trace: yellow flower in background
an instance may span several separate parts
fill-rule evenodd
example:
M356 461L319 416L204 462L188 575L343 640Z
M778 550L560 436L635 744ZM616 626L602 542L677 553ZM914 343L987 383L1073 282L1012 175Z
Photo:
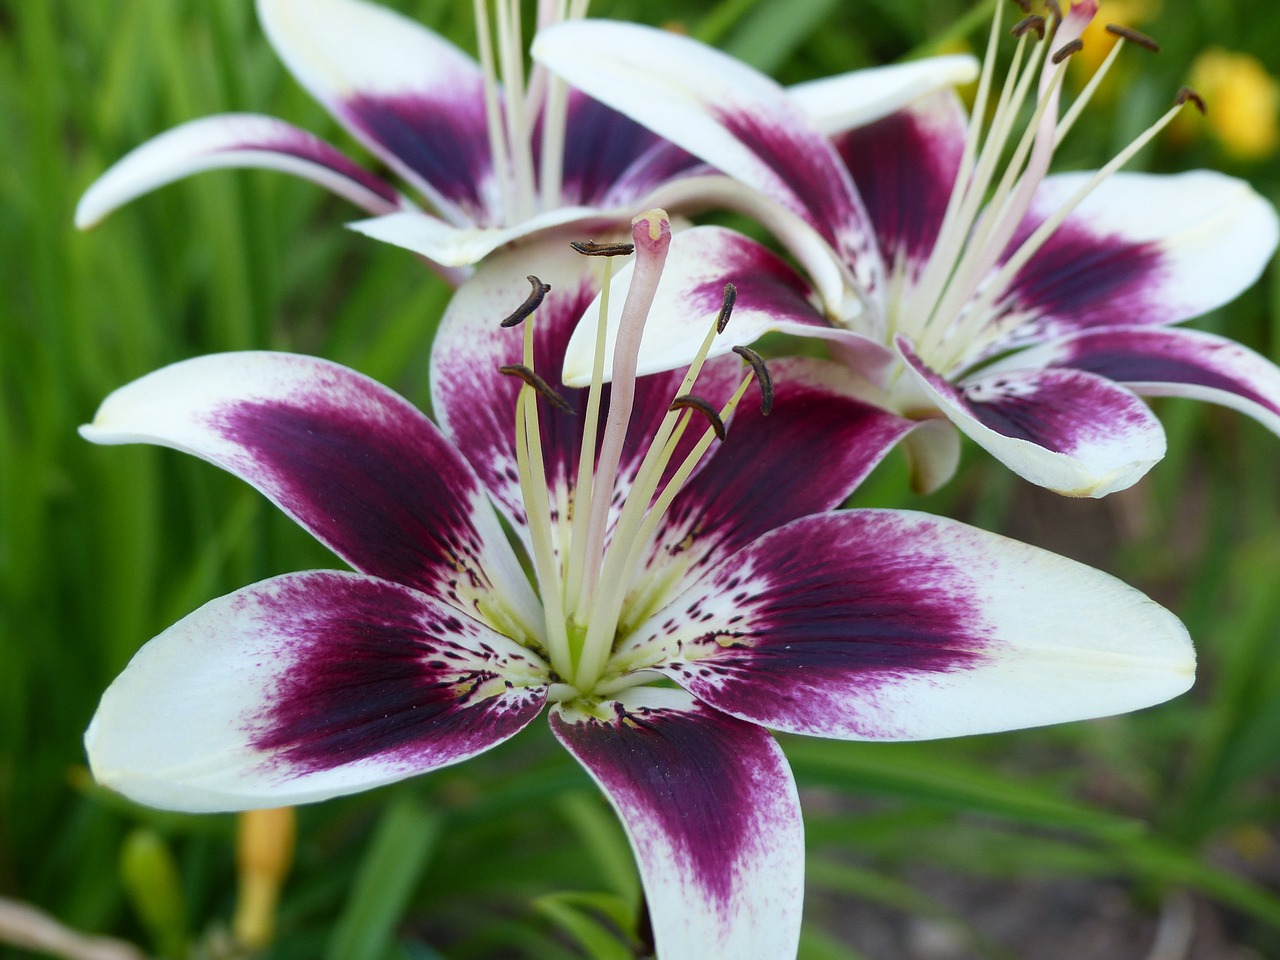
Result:
M1280 141L1280 132L1277 128L1277 117L1280 112L1280 84L1253 55L1213 47L1200 54L1192 65L1190 83L1205 99L1209 107L1206 117L1208 126L1227 154L1242 160L1255 160L1274 154Z

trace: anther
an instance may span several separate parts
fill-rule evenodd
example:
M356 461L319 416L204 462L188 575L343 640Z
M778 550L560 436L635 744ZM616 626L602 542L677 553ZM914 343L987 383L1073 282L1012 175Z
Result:
M1057 65L1061 63L1073 54L1083 49L1083 42L1079 39L1075 39L1065 44L1054 53L1051 58L1053 64Z
M525 301L511 314L500 322L503 328L508 328L518 325L540 307L546 294L551 290L550 285L544 283L534 275L528 275L527 279L531 284L533 288Z
M1045 6L1054 16L1059 21L1063 20L1063 12L1058 0L1045 0Z
M719 440L725 440L727 433L725 426L717 410L706 400L693 394L686 394L675 398L669 406L669 410L690 409L696 410L704 415Z
M1011 35L1020 38L1029 31L1034 30L1042 40L1044 36L1046 24L1045 19L1043 16L1033 14L1026 17L1014 25L1010 31Z
M1031 5L1029 0L1012 0L1024 13L1031 13Z
M753 369L761 394L761 415L768 416L771 412L774 401L774 391L771 376L768 371L766 363L762 356L752 349L746 346L739 345L732 348L734 352L743 358Z
M634 244L629 242L606 243L602 244L591 240L584 241L570 241L570 247L583 256L604 256L608 257L630 255L634 250Z
M736 302L737 292L735 285L727 282L724 287L722 305L716 321L716 327L717 333L723 333L727 325Z
M561 396L541 377L529 367L523 364L513 364L500 367L499 372L506 375L516 376L525 382L559 410L571 414L575 412L571 404Z
M1127 40L1153 52L1160 52L1160 46L1155 39L1134 29L1118 24L1107 24L1105 30L1109 33Z
M1182 105L1189 101L1195 105L1202 114L1207 114L1207 106L1203 98L1193 89L1187 86L1182 86L1176 95L1176 105Z

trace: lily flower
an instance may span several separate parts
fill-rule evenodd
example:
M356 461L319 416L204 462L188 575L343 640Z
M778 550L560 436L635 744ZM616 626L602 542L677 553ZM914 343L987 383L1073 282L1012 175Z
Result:
M668 273L638 365L643 373L686 362L721 276L756 277L756 288L736 320L743 340L771 330L828 340L832 353L880 388L889 407L911 418L945 418L1016 472L1034 483L1074 496L1099 496L1131 485L1165 454L1165 432L1139 395L1186 395L1234 407L1280 433L1280 370L1263 357L1224 337L1171 326L1229 302L1256 279L1277 246L1277 216L1271 205L1243 182L1208 170L1164 176L1115 172L1196 97L1190 93L1096 173L1047 174L1053 157L1122 47L1154 42L1128 29L1071 107L1060 111L1063 76L1097 4L1084 0L1062 15L1021 20L1009 75L998 95L993 82L998 13L970 120L951 91L926 96L889 116L831 138L807 119L775 83L735 60L685 38L624 24L585 21L545 31L533 54L567 80L771 198L781 212L769 225L801 267L799 272L759 244L729 230L710 228L676 238L700 255L680 274ZM958 456L958 438L921 434L906 441L921 487L929 489L950 477ZM589 374L595 326L585 322L567 351L565 382L580 385Z
M1111 714L1158 702L1190 686L1195 658L1184 628L1169 612L1116 579L1067 559L942 518L907 512L834 509L896 441L919 426L864 401L832 363L795 358L773 365L699 356L688 372L635 377L634 351L670 242L669 223L656 211L635 223L636 261L610 386L598 366L588 389L566 389L557 374L571 330L604 281L607 263L543 245L490 257L453 300L442 323L431 376L438 427L391 390L330 361L276 353L225 354L188 360L148 375L109 396L83 434L96 443L152 442L197 454L253 484L355 569L283 574L210 602L148 643L106 692L85 737L97 779L142 803L195 812L303 803L370 788L455 763L513 737L548 706L553 733L599 785L619 814L635 851L662 960L794 957L803 902L803 835L797 791L783 753L767 729L842 739L908 739L953 736ZM537 275L513 331L497 323L520 300L530 252ZM776 405L738 405L754 379ZM514 530L532 573L527 575L498 515Z
M585 234L592 223L624 226L634 211L656 205L704 206L743 190L731 180L710 175L697 159L536 66L526 79L519 1L475 2L480 63L443 38L391 10L360 0L257 0L258 15L270 42L295 77L363 147L427 200L427 210L328 143L284 121L268 116L233 113L193 120L155 138L122 158L88 189L76 209L76 225L88 229L128 200L194 172L225 167L254 167L280 170L316 182L374 216L352 228L419 253L455 284L466 278L468 267L502 245L556 227L577 224ZM817 120L841 128L884 113L927 90L968 79L976 70L970 57L950 56L882 70L862 71L833 81L840 91L840 109ZM588 0L538 3L538 28L585 15ZM831 100L800 89L796 97L818 111Z

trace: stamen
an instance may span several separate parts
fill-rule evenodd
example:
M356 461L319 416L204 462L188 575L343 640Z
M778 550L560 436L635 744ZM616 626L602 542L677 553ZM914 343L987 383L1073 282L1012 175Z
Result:
M1148 50L1159 53L1160 49L1158 42L1151 37L1136 30L1120 24L1107 24L1105 30L1113 35L1130 41Z
M1052 63L1056 65L1061 63L1073 54L1083 49L1083 41L1079 39L1075 39L1065 44L1054 53L1051 58Z
M1045 6L1059 22L1063 19L1063 12L1058 0L1045 0Z
M1183 86L1179 90L1175 99L1176 105L1181 106L1189 101L1203 114L1207 114L1207 106L1203 98L1193 89L1188 86Z
M601 243L592 240L580 241L570 241L570 247L581 255L611 257L629 255L634 252L635 245L629 242Z
M550 285L544 283L534 275L528 275L527 279L532 285L533 289L523 304L507 317L501 321L500 326L504 328L508 328L518 325L531 315L542 303L545 296L551 289Z
M703 398L691 394L687 394L674 398L668 409L672 411L684 409L693 409L703 414L719 440L723 441L727 435L726 428L715 407Z
M734 284L727 282L724 287L722 305L716 320L716 333L723 333L728 323L737 298L737 291Z
M477 35L477 40L482 68L486 119L491 161L499 187L505 218L516 217L514 185L512 181L511 158L501 119L502 113L489 18L484 0L474 0L473 4Z
M549 401L552 405L566 413L573 414L574 410L571 404L557 393L546 381L531 368L523 364L504 365L498 369L500 373L518 377Z
M1010 30L1010 34L1015 37L1020 38L1029 31L1034 30L1042 40L1045 34L1046 22L1043 16L1033 14L1026 17L1014 25ZM1029 6L1025 8L1029 10Z
M772 380L765 361L761 355L749 347L740 345L732 347L733 352L742 357L753 369L761 394L761 414L767 416L771 413L774 401L774 392Z

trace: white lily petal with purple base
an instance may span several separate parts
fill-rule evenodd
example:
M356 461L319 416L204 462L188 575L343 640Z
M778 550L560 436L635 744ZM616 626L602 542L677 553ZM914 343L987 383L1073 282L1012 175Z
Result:
M1016 275L1003 299L1003 310L1027 314L1027 320L1013 331L1011 342L1042 340L1083 329L1117 325L1169 324L1197 316L1232 300L1256 281L1275 249L1280 228L1274 208L1244 181L1203 169L1174 175L1116 174L1096 188ZM1011 251L1084 183L1088 173L1049 176L1036 192L1031 210L1012 241Z
M447 41L392 10L360 0L258 0L259 17L272 45L299 82L375 155L426 195L447 219L457 224L486 223L500 207L489 148L482 76L478 64Z
M271 117L248 114L225 114L190 121L149 141L123 157L95 182L78 203L74 223L81 229L91 228L118 207L158 187L197 172L214 169L244 167L279 170L315 182L376 216L412 206L393 187L355 164L335 148L306 131Z
M213 462L251 483L357 570L416 588L469 611L477 598L496 592L526 625L541 620L531 589L487 501L486 492L469 465L421 412L389 389L340 365L308 357L268 353L205 356L168 366L114 392L102 404L92 424L80 430L87 440L104 444L147 442L172 447Z
M188 811L241 810L309 802L367 789L464 760L511 737L538 715L546 699L547 667L535 654L454 609L406 587L359 574L314 572L279 576L208 603L148 643L104 695L85 739L94 775L101 782L142 803Z
M1099 376L1071 369L1005 369L979 373L955 385L924 365L905 338L899 338L899 347L913 377L930 399L959 429L1025 479L1069 496L1100 497L1132 485L1163 457L1166 448L1164 430L1149 409L1131 391Z
M640 25L601 21L581 21L561 24L541 32L532 46L533 56L583 91L634 119L725 173L757 188L807 221L849 263L865 274L868 287L876 287L878 262L873 255L869 222L847 173L825 137L815 129L775 82L731 57L684 37Z
M781 750L765 730L716 712L679 690L649 689L588 710L556 706L550 717L557 738L587 769L619 814L638 859L659 958L663 960L706 960L715 956L739 960L775 960L795 956L799 936L803 878L803 828L795 785Z
M1019 353L1010 359L1028 368L1048 367L1077 369L1121 383L1138 394L1149 396L1182 396L1220 404L1250 415L1274 433L1280 434L1280 368L1259 354L1227 338L1195 330L1131 326L1089 330Z
M760 538L638 630L633 644L638 657L649 644L667 651L667 659L655 667L718 710L783 731L838 738L895 740L947 737L1120 713L1162 701L1189 688L1194 675L1194 653L1185 629L1169 612L1113 577L1054 554L942 518L907 512L859 510L801 518Z

